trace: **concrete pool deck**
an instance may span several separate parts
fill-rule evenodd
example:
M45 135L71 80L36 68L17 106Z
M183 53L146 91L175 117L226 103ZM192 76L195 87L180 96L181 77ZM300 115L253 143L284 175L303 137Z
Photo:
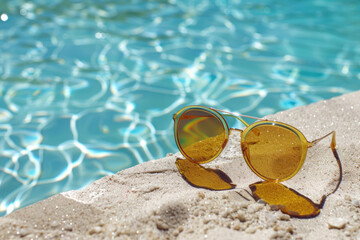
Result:
M299 129L309 141L316 139L334 130L336 131L337 148L343 167L343 179L339 189L328 197L318 217L306 219L291 218L261 202L256 202L249 197L244 198L249 185L260 180L247 166L242 157L239 143L240 137L238 132L233 132L226 148L219 157L205 166L223 170L237 186L234 190L214 191L192 187L181 177L174 163L179 154L170 154L165 158L144 163L103 178L82 189L59 194L0 218L0 239L176 239L342 239L360 239L360 91L328 100L278 113L267 117L287 123ZM322 195L331 192L335 185L339 170L329 147L331 138L327 138L310 150L302 170L293 178L283 183L310 198L315 202L319 202Z

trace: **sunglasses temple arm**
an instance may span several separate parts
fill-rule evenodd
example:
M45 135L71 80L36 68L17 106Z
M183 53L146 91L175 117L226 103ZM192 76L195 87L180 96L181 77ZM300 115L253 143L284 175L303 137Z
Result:
M329 193L328 196L331 194L336 192L340 185L342 180L342 165L338 154L336 150L335 133L336 132L333 132L332 141L330 146L334 156L336 159L339 169L339 177L338 182L336 188L332 191L334 192Z
M338 182L334 190L326 195L324 195L320 205L323 205L325 201L326 197L336 192L338 189L341 183L342 179L342 166L340 158L336 150L336 146L335 131L333 131L328 134L324 136L309 143L309 147L311 147L318 143L318 142L331 135L332 133L332 140L330 146L330 147L337 162L339 169L339 175Z
M331 132L320 138L312 141L312 142L309 143L309 147L311 147L315 145L319 142L332 134L333 134L331 146L332 147L333 142L336 146L335 137L335 131L334 131L332 132Z

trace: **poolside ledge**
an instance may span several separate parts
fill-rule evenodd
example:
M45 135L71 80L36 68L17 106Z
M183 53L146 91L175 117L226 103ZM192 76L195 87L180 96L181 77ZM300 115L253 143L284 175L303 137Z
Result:
M329 196L319 216L309 219L295 219L274 210L267 205L253 200L247 195L248 200L244 199L248 185L261 180L248 169L241 156L238 133L232 133L228 146L218 159L208 164L208 167L221 169L237 184L237 188L229 191L212 191L193 187L183 180L174 163L178 154L170 154L165 158L147 162L103 178L82 189L59 194L0 218L0 239L176 239L332 239L360 239L360 92L359 91L328 100L278 113L267 117L293 125L303 132L309 141L335 130L337 135L337 147L343 166L343 181L337 192ZM337 178L337 165L328 147L330 140L324 140L317 148L311 149L302 170L293 178L283 183L317 202L323 194L332 190Z

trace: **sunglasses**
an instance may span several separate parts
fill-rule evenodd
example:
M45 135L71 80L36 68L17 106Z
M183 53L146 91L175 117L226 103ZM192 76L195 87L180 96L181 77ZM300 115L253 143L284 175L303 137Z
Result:
M301 132L294 127L284 123L229 112L201 106L187 106L178 111L174 116L174 134L177 146L182 154L189 160L195 163L200 164L209 162L218 157L225 147L229 139L230 130L236 130L241 132L241 147L244 159L252 171L261 178L267 181L271 181L280 182L291 178L299 172L305 160L308 148L312 147L321 140L332 134L332 141L330 146L339 166L341 175L341 164L335 148L335 132L332 132L316 140L309 142ZM235 118L244 124L246 128L242 130L240 129L230 128L225 120L225 116ZM251 124L249 124L242 118L248 118L258 120Z

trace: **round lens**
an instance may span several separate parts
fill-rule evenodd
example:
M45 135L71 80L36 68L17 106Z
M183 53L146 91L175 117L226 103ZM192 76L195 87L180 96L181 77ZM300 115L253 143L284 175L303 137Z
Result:
M182 114L178 120L177 133L178 144L183 154L188 158L199 163L202 163L210 161L217 156L221 152L226 141L224 125L218 117L212 113L201 109L190 109Z
M244 157L252 170L261 177L266 180L277 180L279 181L287 179L293 176L298 171L301 166L303 157L303 151L301 139L299 137L296 132L284 126L274 124L270 122L258 125L249 130L242 140L242 148Z

